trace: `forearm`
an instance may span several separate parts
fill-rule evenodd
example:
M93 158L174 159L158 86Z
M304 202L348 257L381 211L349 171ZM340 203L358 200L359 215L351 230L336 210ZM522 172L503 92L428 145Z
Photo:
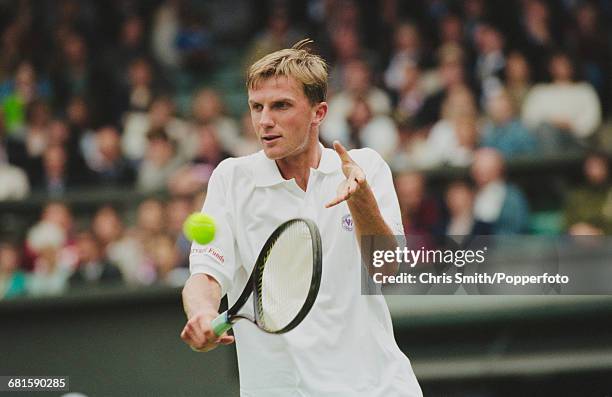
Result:
M395 250L398 246L397 241L390 227L386 223L378 206L376 199L372 190L366 181L355 194L353 194L347 202L355 227L356 236L362 250L367 256L371 256L373 250ZM375 268L367 261L368 265L368 270L371 274L375 271L388 275L393 275L397 273L398 267L398 263L390 263L380 268ZM370 241L374 242L375 246L363 247L363 236L374 236Z
M188 279L182 292L184 310L189 320L195 314L202 311L213 312L217 312L220 304L221 296L221 289L217 281L209 275L203 274L195 274Z

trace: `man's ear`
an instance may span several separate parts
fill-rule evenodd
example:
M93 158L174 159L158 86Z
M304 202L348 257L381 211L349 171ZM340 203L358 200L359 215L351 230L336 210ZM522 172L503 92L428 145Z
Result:
M319 126L322 122L326 115L328 111L328 106L327 102L321 102L315 106L315 114L312 123L315 126Z

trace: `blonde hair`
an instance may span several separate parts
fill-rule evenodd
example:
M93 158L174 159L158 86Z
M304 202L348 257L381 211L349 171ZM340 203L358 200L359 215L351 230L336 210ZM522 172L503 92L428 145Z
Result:
M327 65L321 57L308 51L306 47L314 41L310 39L303 39L295 44L292 48L280 50L267 55L257 61L248 69L246 83L247 89L255 89L262 81L272 77L277 77L281 76L292 77L302 84L304 93L312 105L326 100L328 80L328 70Z

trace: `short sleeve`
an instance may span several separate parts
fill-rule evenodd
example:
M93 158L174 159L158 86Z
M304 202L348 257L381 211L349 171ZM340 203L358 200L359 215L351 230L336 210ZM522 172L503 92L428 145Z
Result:
M388 165L379 154L372 150L370 155L374 156L370 170L366 171L366 178L372 189L383 218L392 231L395 236L404 236L403 226L399 204L393 181L392 173Z
M226 167L220 164L212 174L208 185L207 194L202 211L215 219L215 237L211 243L203 245L193 241L189 259L191 274L207 274L213 277L220 284L223 296L232 288L236 265L235 257L233 224L228 201L227 187L230 182Z

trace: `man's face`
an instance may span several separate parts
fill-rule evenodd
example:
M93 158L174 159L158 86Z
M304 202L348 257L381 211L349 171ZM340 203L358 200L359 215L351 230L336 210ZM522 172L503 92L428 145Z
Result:
M305 95L300 83L295 78L282 76L265 79L255 88L248 91L251 119L258 138L261 142L266 156L271 159L277 160L298 155L304 152L312 142L317 142L315 127L319 125L327 111L327 104L323 102L313 106Z

